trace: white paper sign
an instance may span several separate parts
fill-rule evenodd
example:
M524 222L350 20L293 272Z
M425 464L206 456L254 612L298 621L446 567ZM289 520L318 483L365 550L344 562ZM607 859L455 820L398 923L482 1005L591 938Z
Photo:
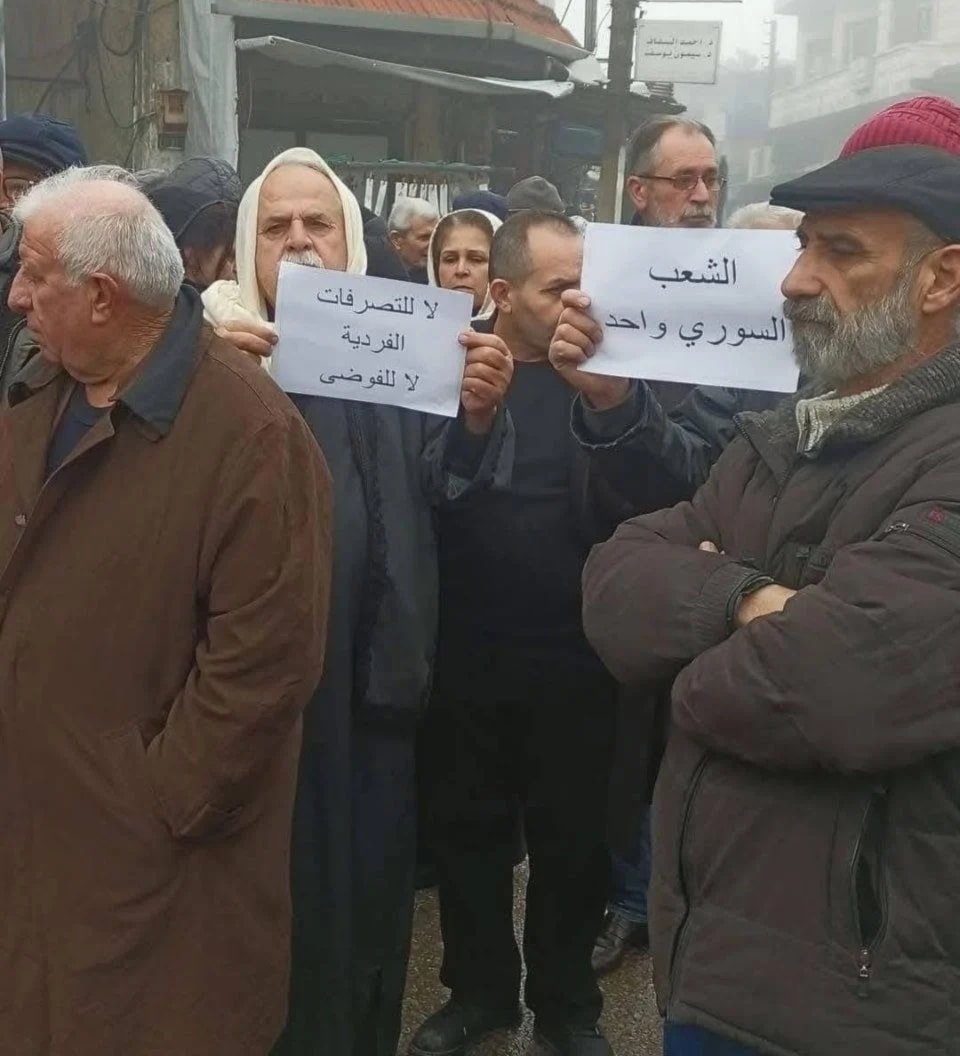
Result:
M586 236L582 288L592 299L591 315L604 326L604 339L586 369L597 374L790 393L796 389L799 371L792 354L792 334L784 315L780 284L796 260L797 246L793 231L673 229L590 224Z
M722 23L718 21L670 21L641 19L637 26L634 76L639 80L697 84L716 84L722 31Z
M373 278L285 263L280 270L276 319L279 341L272 358L272 376L286 392L384 404L451 417L458 413L466 354L457 337L470 327L472 300L469 294L392 280Z

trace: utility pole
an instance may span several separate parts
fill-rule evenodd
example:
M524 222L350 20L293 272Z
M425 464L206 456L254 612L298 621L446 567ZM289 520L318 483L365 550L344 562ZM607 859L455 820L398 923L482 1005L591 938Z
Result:
M770 113L773 95L776 89L778 50L778 24L775 18L768 23L769 33L767 77L767 121L769 126Z
M599 189L598 220L606 222L615 222L619 217L619 197L621 193L621 160L627 126L634 57L634 44L639 0L611 0L611 24L606 101L605 138Z
M591 53L595 53L597 48L597 23L598 7L597 0L585 0L584 48Z

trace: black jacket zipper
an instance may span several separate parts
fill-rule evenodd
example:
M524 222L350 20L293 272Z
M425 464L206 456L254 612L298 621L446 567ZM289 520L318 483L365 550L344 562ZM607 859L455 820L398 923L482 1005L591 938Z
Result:
M709 755L705 754L699 763L691 778L689 792L686 799L679 835L678 856L679 856L678 871L680 887L684 899L685 911L674 940L671 956L670 976L672 993L684 937L688 928L691 913L690 898L686 880L686 871L684 865L684 852L688 825L693 806L704 772L709 761Z
M881 539L893 534L912 534L931 542L943 549L955 557L960 558L960 531L928 523L920 525L915 525L904 522L897 522L887 526L881 534Z
M886 788L878 786L871 791L870 800L864 810L860 828L852 859L850 877L851 905L854 924L859 946L857 955L858 997L864 999L869 997L873 968L874 953L886 930L887 918L887 905L886 892L883 876L882 847L878 838L876 889L880 919L875 934L868 940L864 932L858 889L858 875L864 851L864 842L874 813L886 795Z

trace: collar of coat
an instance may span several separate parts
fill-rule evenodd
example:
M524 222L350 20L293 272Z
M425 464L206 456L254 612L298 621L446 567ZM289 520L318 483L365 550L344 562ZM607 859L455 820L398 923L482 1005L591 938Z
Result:
M183 286L165 332L152 352L116 400L163 437L172 427L181 406L197 362L198 342L203 324L203 309L199 294L191 287ZM64 369L36 355L11 385L9 396L10 406L15 406L64 376Z
M937 355L926 360L889 385L859 402L826 430L817 449L805 456L814 459L840 448L867 445L891 433L911 419L928 410L960 399L960 343L949 346ZM736 420L741 430L762 457L775 469L783 462L793 462L799 437L796 409L797 403L817 394L807 389L785 401L772 411L757 413L747 412L737 416Z

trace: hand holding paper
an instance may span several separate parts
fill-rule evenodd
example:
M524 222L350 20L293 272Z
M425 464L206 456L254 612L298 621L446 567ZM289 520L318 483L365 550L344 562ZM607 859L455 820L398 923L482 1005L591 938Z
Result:
M252 319L242 322L226 323L215 330L216 335L232 344L241 351L261 359L270 357L277 342L277 335L273 328L267 324Z
M461 401L465 414L465 423L467 430L479 436L488 433L492 427L499 407L505 396L513 376L513 359L505 343L498 336L470 331L460 336L460 342L467 350L466 364L463 381Z
M626 399L630 391L630 382L627 378L610 377L589 372L587 366L603 338L603 330L590 313L590 299L580 291L565 291L561 296L564 307L548 354L552 365L570 386L580 393L591 408L602 411L618 406Z

